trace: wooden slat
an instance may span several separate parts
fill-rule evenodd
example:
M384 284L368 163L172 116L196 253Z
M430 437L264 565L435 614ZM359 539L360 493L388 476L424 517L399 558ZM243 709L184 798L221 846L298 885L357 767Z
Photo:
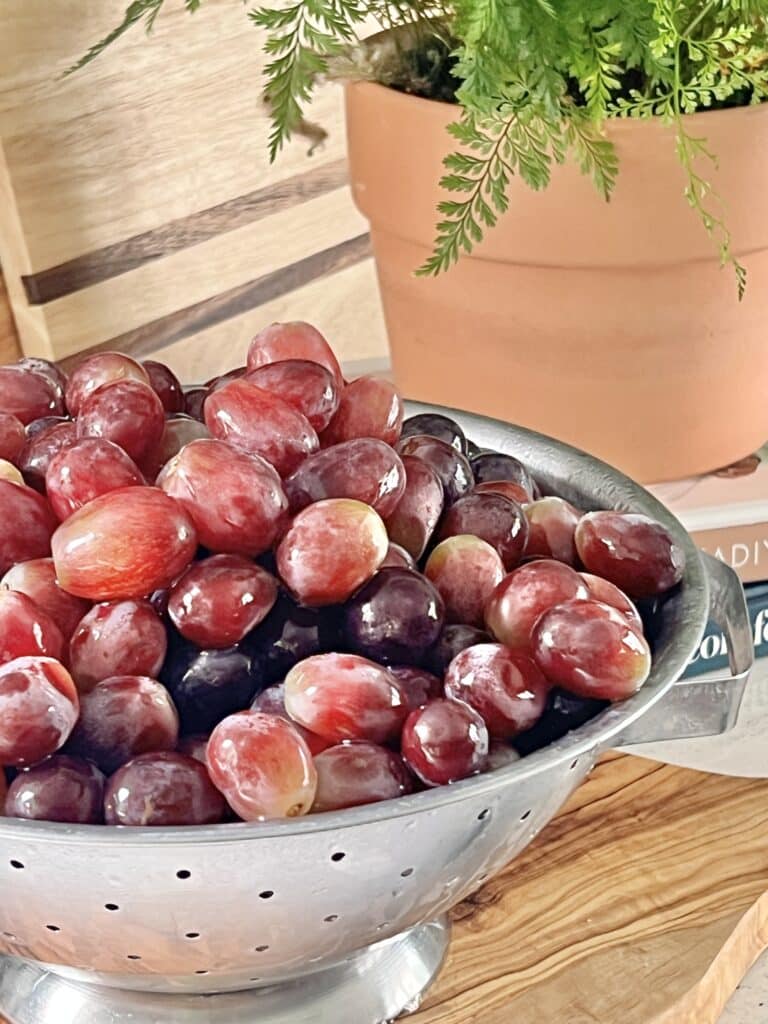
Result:
M346 161L336 161L290 177L285 180L188 216L23 278L27 298L31 304L41 304L128 272L261 219L343 187L347 180Z

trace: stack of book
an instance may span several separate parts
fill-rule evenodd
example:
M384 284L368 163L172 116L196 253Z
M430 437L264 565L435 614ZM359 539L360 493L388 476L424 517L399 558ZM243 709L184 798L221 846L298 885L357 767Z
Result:
M694 478L650 486L649 490L670 509L688 530L699 547L730 565L738 572L744 584L752 625L756 659L768 655L768 443L755 454L715 472ZM710 623L701 644L686 673L691 676L728 668L727 640L715 623Z

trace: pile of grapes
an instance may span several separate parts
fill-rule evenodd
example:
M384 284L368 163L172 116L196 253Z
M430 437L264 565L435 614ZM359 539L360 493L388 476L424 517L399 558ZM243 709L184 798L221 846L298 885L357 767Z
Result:
M186 393L166 365L109 352L86 357L69 377L51 363L31 358L0 368L0 766L0 795L7 816L69 822L164 826L278 818L350 807L447 784L507 763L551 741L642 686L650 671L649 612L682 577L683 554L663 527L642 515L580 511L558 496L541 495L528 467L509 455L479 449L445 416L424 413L403 421L403 401L389 381L367 376L347 383L325 338L308 324L273 324L254 337L245 366Z

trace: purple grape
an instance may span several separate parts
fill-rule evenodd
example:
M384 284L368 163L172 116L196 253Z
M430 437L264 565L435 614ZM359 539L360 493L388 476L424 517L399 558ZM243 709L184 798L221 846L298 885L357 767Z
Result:
M160 678L170 693L178 711L182 733L209 733L224 717L248 707L258 691L265 685L254 671L251 656L238 646L223 649L201 650L179 637L174 637Z
M467 455L467 441L463 430L455 420L441 414L433 413L423 413L409 417L404 421L401 432L401 439L419 435L425 435L437 438L447 443L462 455Z
M266 619L248 635L244 644L253 659L254 670L264 687L280 681L296 663L316 654L334 651L338 641L338 610L333 607L314 609L301 606L283 591Z
M484 630L463 624L449 624L444 627L437 641L428 654L426 666L436 675L442 678L447 670L448 666L459 653L469 647L479 644L492 642L490 635Z
M387 568L382 570L348 601L343 611L342 628L345 641L354 652L384 664L419 664L438 638L444 622L444 603L435 587L423 576L410 570L398 568Z
M526 466L513 456L495 452L483 452L470 459L470 465L474 476L475 484L490 481L509 480L521 484L533 498L534 494L534 483L530 473Z

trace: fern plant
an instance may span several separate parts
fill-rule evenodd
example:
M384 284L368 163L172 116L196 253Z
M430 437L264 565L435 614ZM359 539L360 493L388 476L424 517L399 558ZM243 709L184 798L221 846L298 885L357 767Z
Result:
M691 134L684 115L709 108L759 103L768 97L768 0L306 0L283 0L247 12L266 38L265 95L273 114L269 146L272 160L301 125L315 86L324 78L358 76L457 105L457 118L449 129L458 146L447 159L441 185L449 194L441 204L434 250L418 274L436 274L446 270L464 253L469 253L507 209L509 181L517 175L534 190L548 186L553 166L573 157L607 200L620 173L615 150L603 133L606 119L659 117L674 126L677 152L686 176L685 197L717 245L722 263L733 265L741 297L747 274L734 253L720 198L708 183L708 167L717 163L704 138ZM132 0L120 25L90 49L72 70L86 65L133 25L143 22L150 30L166 0ZM366 41L372 22L390 35ZM188 11L195 11L206 0L182 0Z

